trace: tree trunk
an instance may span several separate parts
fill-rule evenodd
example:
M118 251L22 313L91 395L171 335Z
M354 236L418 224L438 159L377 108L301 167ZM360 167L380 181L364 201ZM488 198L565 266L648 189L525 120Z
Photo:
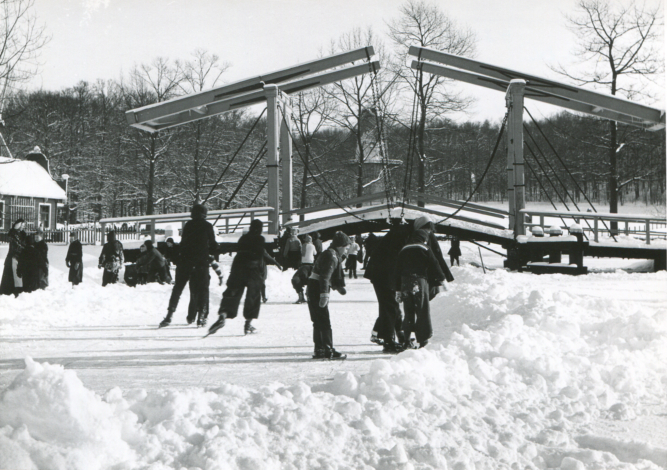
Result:
M308 169L310 153L310 143L305 143L305 154L303 162L304 166L302 178L300 205L301 209L305 208L307 203L307 187ZM305 220L305 214L300 214L299 218L300 222Z
M154 190L155 168L155 154L156 138L156 134L151 134L151 143L149 163L149 168L148 183L146 205L146 215L153 215L154 197Z
M418 150L418 193L425 194L425 161L424 140L426 117L426 108L423 104L421 107L420 118L417 134ZM424 201L420 199L418 202L418 207L424 207Z

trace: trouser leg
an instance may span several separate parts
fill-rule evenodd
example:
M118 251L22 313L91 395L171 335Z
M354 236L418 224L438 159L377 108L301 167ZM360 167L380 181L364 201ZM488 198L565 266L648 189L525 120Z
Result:
M421 344L432 337L433 333L430 312L428 282L424 279L420 279L419 282L420 287L418 292L414 294L414 300L416 320L415 333L417 341Z
M391 289L387 288L382 285L373 283L373 286L378 300L379 312L379 317L375 324L374 331L377 331L378 337L382 339L387 343L395 341L396 334L403 329L401 325L401 312L399 303L395 300L395 292Z
M320 299L319 284L318 280L309 280L307 287L309 312L313 326L313 340L316 350L333 349L332 332L328 307L320 307L319 304Z
M23 282L22 278L17 275L18 260L16 258L12 258L11 260L12 264L12 271L15 289L19 288L23 288Z
M176 269L175 278L175 282L173 286L172 291L169 302L168 312L173 313L176 309L185 286L189 280L192 268L191 266L178 266Z
M245 283L240 285L230 286L224 291L220 306L218 313L223 314L224 313L227 318L234 318L238 315L238 310L241 298L245 289Z
M416 317L415 298L415 294L410 293L404 296L403 302L404 316L403 323L404 341L409 343L411 335L416 329Z
M246 320L250 320L257 319L260 311L261 303L261 289L264 284L264 281L260 279L250 279L247 285L247 290L244 304L243 315Z
M194 297L194 299L191 299L191 304L194 300L195 318L198 313L200 319L207 318L209 307L209 295L210 275L208 266L196 266L193 270L190 282L190 290Z

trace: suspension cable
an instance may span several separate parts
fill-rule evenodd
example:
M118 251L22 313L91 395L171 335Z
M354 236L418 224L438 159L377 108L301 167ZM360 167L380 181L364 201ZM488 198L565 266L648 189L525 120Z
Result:
M211 196L213 192L217 186L221 181L225 174L244 145L247 140L254 129L259 122L261 118L267 110L265 107L261 113L255 121L243 140L229 161L227 165L221 174L216 182L212 187L209 193L202 203L205 204Z
M563 203L567 211L570 211L566 201L561 195L552 180L547 173L539 160L528 143L528 142L524 141L525 146L529 151L531 155L540 168L548 182L549 182L556 195L562 204Z

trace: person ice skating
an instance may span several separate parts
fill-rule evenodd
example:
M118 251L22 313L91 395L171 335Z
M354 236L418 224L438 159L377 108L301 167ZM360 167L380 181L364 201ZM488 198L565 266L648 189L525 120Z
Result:
M399 303L396 299L395 292L401 286L396 286L395 276L396 262L399 253L406 243L412 229L408 224L392 226L388 233L378 240L363 276L371 281L378 301L378 317L373 327L370 341L383 346L384 353L398 353L403 350L404 336L402 324L402 315Z
M154 247L151 240L146 240L141 247L142 254L137 260L135 264L140 274L140 278L143 277L143 282L138 282L141 284L156 282L161 284L166 283L171 283L172 280L169 271L166 260L162 254Z
M178 257L178 247L174 243L174 239L170 237L165 241L165 246L163 250L163 255L167 263L168 267L172 265L177 265Z
M82 254L82 245L79 239L77 231L70 234L70 242L65 261L66 265L69 269L68 281L71 282L73 286L77 285L82 282L83 269Z
M310 315L313 325L314 359L345 359L346 355L334 350L330 318L330 313L328 309L330 290L334 289L342 295L346 295L344 274L342 267L342 257L351 241L347 235L340 231L335 233L334 237L328 249L319 256L315 263L307 285L307 301Z
M197 327L203 327L207 325L208 308L208 301L204 304L198 300L197 286L191 281L189 285L190 291L190 301L188 307L188 323L192 323L193 319L197 319ZM219 285L222 285L223 281L223 274L221 269L213 255L209 255L209 266L213 269L217 276L219 281ZM205 310L199 310L205 307Z
M16 220L7 234L9 243L7 256L5 260L2 278L0 285L0 294L5 295L14 295L17 297L23 290L23 281L17 274L18 260L27 243L27 235L23 229L25 223L24 219L20 218Z
M459 262L459 258L462 254L460 248L460 240L456 237L452 237L450 250L447 252L450 256L450 263L453 267L455 261L457 266L460 266Z
M210 281L209 266L209 256L216 253L218 249L212 224L206 220L207 208L201 204L193 204L191 211L191 219L184 226L180 243L174 284L172 290L166 315L160 324L160 328L170 325L185 285L190 282L191 301L192 308L189 307L187 321L189 325L198 319L198 326L204 326L208 313L209 305L209 285ZM191 312L198 312L199 319L192 316Z
M49 265L48 258L48 246L43 239L43 232L39 229L35 234L28 236L26 246L19 257L17 268L17 273L22 279L24 292L31 292L48 287L48 269Z
M348 272L350 280L354 276L355 280L357 277L356 269L357 267L357 255L359 251L360 247L358 243L353 239L351 239L351 242L347 250L347 259L345 264L345 268Z
M148 264L149 263L145 262L146 258L147 249L144 243L139 247L140 251L140 255L135 263L135 267L137 275L137 284L141 285L145 285L148 280Z
M315 249L310 235L306 234L304 237L304 242L302 245L302 251L301 264L292 278L291 282L298 295L298 300L294 303L298 304L305 303L306 301L303 290L306 285L312 271L315 258Z
M429 234L427 230L416 230L411 236L408 243L399 253L396 265L396 276L395 285L399 286L396 292L396 300L403 303L405 315L403 326L405 337L404 348L413 348L410 338L413 331L420 349L427 344L433 333L431 322L429 305L430 287L437 286L445 280L445 276L433 252L428 246Z
M116 283L118 280L119 271L123 265L124 261L123 246L121 242L116 240L115 233L112 231L107 234L107 243L104 244L99 260L98 267L100 269L104 268L102 286L112 283Z
M241 236L238 242L237 253L234 258L218 312L220 318L209 328L209 335L213 334L225 325L227 319L232 319L237 316L240 302L243 293L247 288L243 311L243 315L245 319L244 334L251 334L258 330L250 323L258 318L261 305L261 289L265 282L265 274L266 264L273 264L281 268L280 264L268 254L265 248L265 240L262 234L263 225L261 220L255 219L251 222L248 233Z
M296 228L288 228L289 231L289 235L286 241L283 252L283 256L285 260L285 268L289 268L298 269L301 261L301 242L298 237Z

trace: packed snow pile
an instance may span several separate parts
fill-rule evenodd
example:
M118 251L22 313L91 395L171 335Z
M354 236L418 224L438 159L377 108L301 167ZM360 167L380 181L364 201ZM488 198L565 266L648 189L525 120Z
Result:
M327 383L270 383L253 389L225 383L216 388L143 389L123 390L112 385L103 397L86 388L77 375L66 367L25 359L25 368L0 395L0 469L378 469L650 469L667 468L667 449L634 440L620 440L596 434L593 422L602 418L625 424L646 413L649 406L664 405L667 394L667 310L664 291L667 273L631 274L621 271L578 278L511 273L499 269L485 274L469 265L453 269L457 281L431 303L435 335L428 347L373 361L357 372L338 372ZM0 299L0 327L4 333L47 325L79 324L90 314L111 324L131 320L121 306L133 302L138 309L149 308L155 293L168 298L169 286L149 285L138 291L119 285L105 288L85 283L74 290L51 289L17 298ZM268 282L269 296L291 298L288 273L272 270ZM84 306L86 312L68 313L67 308L56 308L47 317L27 313L43 304ZM636 286L637 298L617 298L614 288ZM648 291L655 299L642 303Z

